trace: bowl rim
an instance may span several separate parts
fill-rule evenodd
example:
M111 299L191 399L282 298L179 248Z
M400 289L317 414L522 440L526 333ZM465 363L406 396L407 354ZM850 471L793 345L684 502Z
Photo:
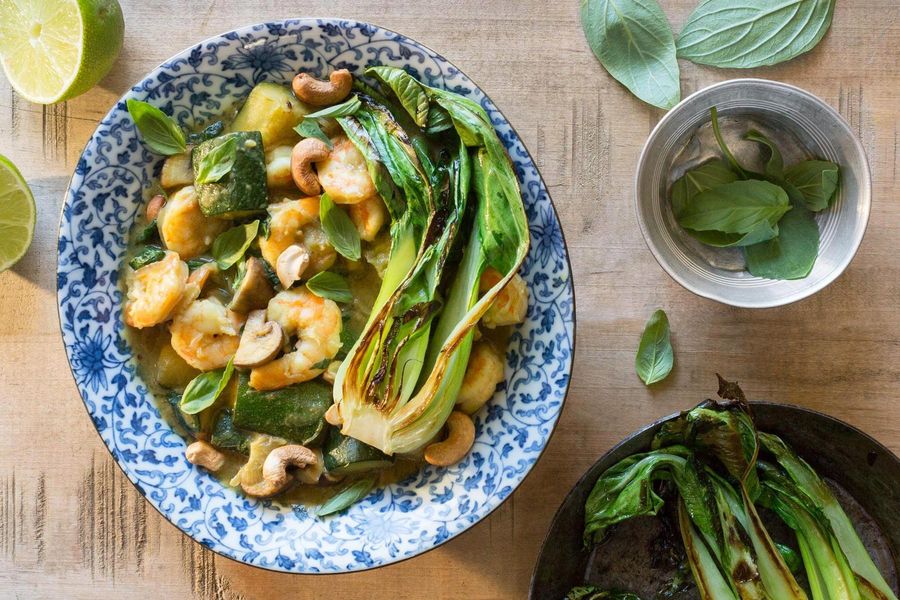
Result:
M522 477L502 499L479 519L465 524L463 528L439 542L419 552L397 559L352 570L303 572L283 570L249 562L227 555L220 550L210 546L195 538L178 525L147 498L144 490L131 479L102 436L94 421L82 394L66 347L63 326L62 306L57 292L57 323L66 360L78 397L95 433L117 468L129 483L163 520L193 543L199 544L219 557L266 572L299 576L324 576L366 572L397 565L424 555L469 532L484 521L509 500L534 471L546 451L556 432L571 389L571 377L577 345L577 306L573 268L564 229L557 209L545 181L530 151L517 130L499 107L476 81L441 53L411 37L373 22L333 16L321 17L311 16L307 17L285 17L241 25L219 32L180 50L157 64L137 79L138 83L144 80L182 53L199 44L203 45L221 38L230 33L253 29L274 23L297 22L317 26L322 22L369 26L399 37L421 47L453 67L487 98L518 139L529 162L534 166L537 177L544 189L552 211L557 222L569 276L567 283L571 289L571 315L572 329L568 379L565 384L556 418L541 449ZM60 267L60 242L65 209L70 199L71 185L75 175L74 170L68 180L61 205L57 225L56 272ZM132 83L101 118L81 149L79 156L83 154L94 138L102 124L116 109L118 104L137 83Z
M528 600L535 600L533 593L536 581L538 568L550 541L550 534L556 523L564 513L564 508L571 498L587 481L591 473L598 464L606 460L624 446L636 438L649 431L660 427L665 423L680 416L684 411L678 411L659 418L631 432L604 452L600 457L588 466L584 472L563 498L553 516L544 535L530 578ZM795 404L789 403L760 400L747 401L751 409L761 406L768 407L775 407L809 414L831 422L847 429L864 439L883 452L887 459L900 466L900 457L871 435L851 424L843 420L818 410Z
M633 186L633 202L638 223L645 243L659 265L670 277L684 288L697 296L740 308L765 309L788 305L812 296L828 286L841 276L855 256L864 238L868 226L871 210L872 184L871 167L862 142L842 115L828 103L810 92L792 84L763 78L734 78L712 84L694 92L683 99L666 113L652 129L643 146L636 167ZM700 290L691 285L664 258L651 237L650 228L641 215L640 176L649 159L649 147L666 124L680 116L676 114L690 101L723 87L765 85L778 87L804 97L824 109L844 131L852 142L856 152L862 159L864 168L860 174L862 192L855 203L863 208L861 233L852 241L852 246L835 268L815 286L786 296L766 301L752 300L732 300L715 291L720 287L718 283L709 291Z

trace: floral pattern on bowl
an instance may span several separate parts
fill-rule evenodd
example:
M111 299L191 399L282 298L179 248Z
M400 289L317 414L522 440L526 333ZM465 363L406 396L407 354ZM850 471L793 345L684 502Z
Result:
M217 553L255 566L295 573L333 573L368 569L415 556L445 542L484 518L513 492L537 461L555 426L568 388L574 342L574 298L568 257L559 221L538 171L514 130L491 102L466 76L435 52L399 34L366 23L321 19L276 21L250 26L206 40L163 63L121 98L101 122L78 161L63 208L58 245L58 302L63 341L79 391L98 433L127 477L157 510L182 531ZM427 467L403 481L376 490L343 514L318 520L303 507L248 499L184 459L185 439L165 422L136 370L133 354L123 334L118 270L126 252L129 229L142 205L142 191L159 172L163 160L143 147L124 103L132 97L155 104L189 128L207 122L229 109L261 81L288 82L300 68L322 76L335 67L358 73L373 63L404 67L428 84L442 87L475 99L488 111L511 155L521 185L533 242L522 272L530 288L528 317L512 336L507 354L506 380L490 403L476 415L477 440L466 460L448 469Z

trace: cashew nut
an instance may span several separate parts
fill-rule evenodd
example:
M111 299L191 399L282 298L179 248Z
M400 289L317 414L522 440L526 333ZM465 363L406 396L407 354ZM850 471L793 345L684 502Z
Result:
M294 146L291 156L291 175L296 186L305 194L310 196L319 195L321 188L317 174L313 171L312 164L328 158L330 151L327 145L321 140L314 138L305 138Z
M293 244L282 251L276 262L276 274L281 284L287 291L296 281L300 279L310 263L310 255L308 250L304 246Z
M314 106L326 106L338 103L345 99L351 91L353 78L348 69L342 69L331 72L328 81L320 80L306 73L300 73L293 78L292 89L297 98L307 104Z
M327 423L334 426L341 426L343 422L339 404L332 404L326 412L324 416Z
M146 215L148 222L152 222L158 215L160 210L166 203L166 198L161 193L152 197L147 206L146 211Z
M225 462L226 458L224 454L205 441L200 440L192 443L186 448L185 455L188 461L193 464L203 467L212 472L216 472L221 469Z
M317 456L312 450L300 445L286 445L272 450L267 457L263 465L263 480L254 484L241 484L244 491L249 495L257 497L269 497L282 491L290 483L292 476L288 471L288 467L304 468L310 465L315 465L317 461Z
M475 432L474 424L470 417L464 413L457 411L453 411L447 421L448 434L445 440L430 445L425 448L424 457L429 464L437 466L450 466L462 460L474 444Z

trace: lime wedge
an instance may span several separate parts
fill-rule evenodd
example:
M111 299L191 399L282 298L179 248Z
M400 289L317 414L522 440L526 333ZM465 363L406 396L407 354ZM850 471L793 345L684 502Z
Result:
M20 95L31 102L49 104L69 99L89 90L108 72L121 49L124 31L124 22L121 9L116 0L0 0L0 62L10 83Z
M0 271L4 271L16 263L25 253L32 242L36 217L35 201L29 187L16 167L5 157L0 154Z

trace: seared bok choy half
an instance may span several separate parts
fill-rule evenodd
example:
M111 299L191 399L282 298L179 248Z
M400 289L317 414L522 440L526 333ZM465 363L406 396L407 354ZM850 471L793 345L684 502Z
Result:
M389 262L368 323L336 375L333 398L340 406L344 433L390 454L411 452L425 445L437 434L451 413L466 367L472 343L473 328L521 264L528 250L529 234L517 180L510 161L486 112L476 103L458 95L421 84L400 68L372 67L366 73L381 85L361 95L362 106L352 115L338 119L343 129L364 155L373 180L390 213L392 242ZM490 267L502 275L492 288L479 296L480 276ZM385 106L399 103L403 110L388 111ZM448 291L445 298L438 293L442 283Z
M720 380L720 394L727 402L707 401L664 425L655 437L650 452L633 455L617 463L600 476L586 502L584 540L586 546L601 542L611 526L639 515L658 515L666 502L677 502L675 514L687 561L700 597L706 600L897 600L894 593L876 567L850 521L826 483L777 436L757 431L740 387ZM808 591L799 584L788 565L794 563L795 549L775 544L764 525L757 507L768 509L793 531L808 583Z

